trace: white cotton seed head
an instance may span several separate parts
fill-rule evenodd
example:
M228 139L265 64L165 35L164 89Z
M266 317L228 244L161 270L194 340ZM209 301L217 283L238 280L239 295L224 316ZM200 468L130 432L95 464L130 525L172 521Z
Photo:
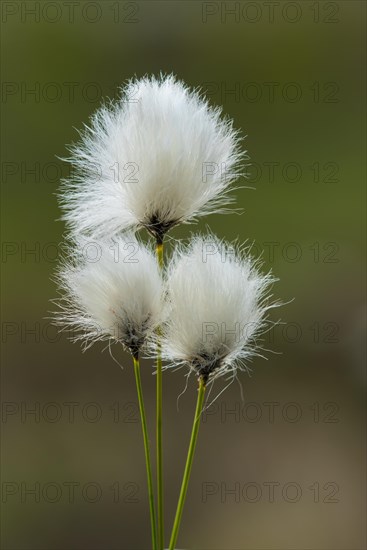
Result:
M87 346L98 340L114 340L120 342L133 354L138 353L148 337L160 323L162 312L162 281L155 257L153 252L136 239L133 234L125 234L124 236L109 240L91 241L80 238L71 247L68 260L64 261L59 270L57 278L61 292L61 299L57 302L60 308L56 316L56 321L74 331L76 340L84 340Z
M169 305L169 315L163 329L163 351L165 359L172 364L186 364L206 381L227 372L235 373L237 368L243 366L257 351L255 339L263 330L267 310L276 304L270 305L267 297L269 288L274 280L270 275L261 275L252 259L235 246L224 243L212 235L204 237L194 237L187 248L182 248L176 251L169 267L167 278L167 289Z
M212 107L195 91L190 90L173 76L131 80L117 102L106 104L95 113L90 124L82 134L80 143L71 148L72 156L69 160L73 166L73 176L64 183L61 195L61 205L64 210L64 218L75 233L97 236L112 235L129 228L145 227L159 240L173 225L191 221L198 216L214 211L223 211L223 205L232 201L227 195L232 182L239 176L239 163L245 153L240 153L238 133L233 129L231 121L221 118L221 109Z

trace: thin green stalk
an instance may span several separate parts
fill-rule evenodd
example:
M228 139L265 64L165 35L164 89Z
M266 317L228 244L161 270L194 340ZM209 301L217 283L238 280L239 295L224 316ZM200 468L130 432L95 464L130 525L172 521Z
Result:
M163 550L164 546L164 524L163 489L163 467L162 444L162 362L160 338L160 331L158 328L157 362L156 395L156 428L157 478L157 493L158 515L158 550ZM158 263L161 270L163 269L163 242L157 241L156 248L156 254Z
M160 269L163 269L164 262L163 255L163 242L159 242L159 240L156 245L156 254L158 262Z
M187 492L188 485L192 467L194 454L199 430L201 415L203 408L206 385L202 377L199 378L199 387L196 408L193 424L191 436L183 479L174 522L169 546L169 550L174 550L177 539Z
M140 364L138 356L133 357L134 364L134 368L138 398L141 420L144 444L146 467L148 487L148 494L150 511L152 542L152 546L153 550L157 550L157 540L156 523L154 499L151 462L149 447L148 433L147 429L146 416L141 383L140 370Z

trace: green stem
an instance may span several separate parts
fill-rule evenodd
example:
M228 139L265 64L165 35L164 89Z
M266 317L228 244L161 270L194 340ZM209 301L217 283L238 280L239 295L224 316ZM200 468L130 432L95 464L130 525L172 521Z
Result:
M158 264L161 270L163 269L164 262L163 257L163 242L158 241L156 245L156 254L158 262Z
M138 356L133 357L134 364L134 368L138 398L141 420L144 444L146 467L148 487L148 492L151 524L152 542L152 546L153 550L157 550L157 542L156 523L154 499L152 476L151 460L150 456L148 435L144 402L143 397L140 373L140 364Z
M191 472L194 454L199 430L201 415L203 408L206 385L202 377L199 378L199 387L196 408L193 424L191 436L183 479L173 527L169 546L169 550L174 550L176 543L186 497L189 480Z
M156 394L156 442L157 464L157 493L158 515L158 550L163 550L164 546L164 522L163 499L163 467L162 444L162 362L160 336L160 330L158 329L157 333L158 335L157 355ZM161 270L163 269L163 242L157 241L156 248L156 253L158 264Z

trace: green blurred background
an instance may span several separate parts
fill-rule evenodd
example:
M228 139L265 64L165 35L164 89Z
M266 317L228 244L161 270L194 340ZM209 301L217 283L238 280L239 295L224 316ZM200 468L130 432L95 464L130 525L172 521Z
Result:
M64 233L55 196L59 180L69 169L59 159L104 96L114 97L118 86L132 76L171 71L192 86L204 87L213 105L220 105L243 132L252 165L246 185L255 188L237 190L238 205L246 210L243 215L212 215L195 227L178 228L170 236L186 239L192 230L205 229L207 223L219 236L249 241L280 280L273 292L284 301L293 300L280 311L283 324L267 335L267 361L256 359L251 377L243 374L244 402L238 384L231 385L207 411L202 426L178 546L193 550L272 549L305 550L360 550L366 548L364 518L365 466L363 338L365 305L363 293L364 217L364 58L365 3L360 1L302 2L112 2L2 2L2 265L3 271L2 326L3 369L2 374L2 549L7 550L147 550L150 538L143 449L130 359L115 347L113 356L126 367L122 371L100 344L84 353L55 330L46 319L57 290L50 279L57 263L57 249ZM178 495L196 395L194 379L176 407L176 401L185 381L182 370L164 375L164 433L166 530L168 536ZM152 433L154 426L154 382L151 365L146 363L142 374ZM224 387L219 383L212 392L212 398Z

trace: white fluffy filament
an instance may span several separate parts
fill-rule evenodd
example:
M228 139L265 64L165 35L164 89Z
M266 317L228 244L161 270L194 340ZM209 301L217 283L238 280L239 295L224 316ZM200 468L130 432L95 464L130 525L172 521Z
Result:
M153 77L130 81L118 101L103 105L93 116L89 125L82 133L80 143L71 147L72 176L64 182L60 197L65 219L73 232L94 237L113 236L122 230L146 227L156 238L162 238L166 231L178 223L191 221L197 217L214 211L221 212L224 205L232 201L227 195L232 183L239 177L239 164L245 153L240 151L238 133L234 129L230 120L222 118L220 108L212 108L197 91L192 91L183 83L172 76L157 78Z
M257 353L256 338L264 328L268 309L279 304L269 304L268 287L275 281L270 274L262 275L253 260L236 247L225 243L212 235L204 237L194 237L188 247L178 249L175 253L169 268L167 284L169 307L169 316L163 327L163 357L172 364L186 364L206 380L229 372L233 373Z
M83 340L87 347L97 340L112 340L120 342L133 354L138 353L148 337L160 323L162 312L162 281L153 252L136 239L133 234L125 234L125 236L107 240L92 241L79 238L78 242L74 242L69 252L69 258L60 266L57 278L62 296L58 302L59 311L56 315L57 322L72 331L75 340Z

